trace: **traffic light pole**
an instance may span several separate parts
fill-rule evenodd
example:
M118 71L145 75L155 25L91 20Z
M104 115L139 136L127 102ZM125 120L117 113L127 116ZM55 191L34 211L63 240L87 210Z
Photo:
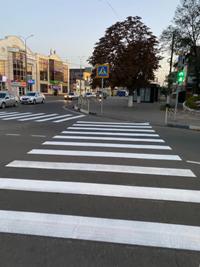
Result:
M167 76L170 77L172 70L173 60L174 48L175 38L175 34L173 31L172 37L171 52L170 63L169 76ZM167 104L170 104L170 100L171 88L171 80L170 82L169 77L168 79L168 91L167 100Z

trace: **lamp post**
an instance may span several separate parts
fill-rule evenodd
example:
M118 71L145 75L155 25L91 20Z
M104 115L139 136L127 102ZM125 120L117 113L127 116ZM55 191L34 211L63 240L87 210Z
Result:
M24 41L25 49L25 75L26 89L28 88L28 84L27 69L27 40L35 35L32 34L26 37L20 36L23 40Z

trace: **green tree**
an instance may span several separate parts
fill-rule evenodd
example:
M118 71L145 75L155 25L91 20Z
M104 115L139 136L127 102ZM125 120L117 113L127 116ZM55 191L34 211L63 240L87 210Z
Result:
M130 99L129 104L131 106L134 90L147 85L149 81L154 79L154 72L158 69L160 57L159 54L157 37L155 37L147 26L143 24L140 17L129 17L124 21L116 23L107 29L104 36L96 44L92 55L89 60L89 63L93 65L106 63L110 63L110 77L107 82L112 87L119 86L128 87ZM96 84L95 73L93 73L93 84Z
M167 27L163 32L160 39L163 47L171 50L171 47L170 47L173 34L174 34L174 47L175 53L180 54L189 54L189 58L190 62L193 62L194 66L195 73L196 79L196 87L198 92L200 93L200 64L199 60L200 56L198 52L198 48L197 47L200 40L200 0L182 0L180 5L177 8L173 20L173 24Z

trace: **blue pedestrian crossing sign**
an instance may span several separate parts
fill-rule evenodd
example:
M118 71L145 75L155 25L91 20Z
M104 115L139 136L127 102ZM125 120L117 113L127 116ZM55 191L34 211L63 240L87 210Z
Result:
M97 70L96 77L99 78L109 78L109 64L103 64L101 65L97 65Z

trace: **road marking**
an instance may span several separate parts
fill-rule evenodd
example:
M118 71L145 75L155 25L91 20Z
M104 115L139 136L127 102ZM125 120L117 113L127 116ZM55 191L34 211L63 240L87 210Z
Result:
M161 143L165 143L165 141L161 139L155 139L133 138L122 138L106 137L102 137L80 136L66 136L58 135L53 137L53 138L58 139L70 139L87 140L96 140L113 141L118 141L135 142L150 142Z
M54 122L54 123L58 123L66 121L73 120L78 118L85 117L85 115L77 115L79 116L75 116L68 118L55 121Z
M118 125L149 125L149 124L148 122L144 123L127 123L119 122L121 123L111 122L102 122L88 121L77 121L77 123L81 123L85 124L83 123L90 124L100 124L104 123L102 124Z
M45 113L37 113L39 114L35 114L23 115L18 115L11 118L6 118L2 120L12 120L16 119L27 118L32 117L36 115L41 115Z
M189 163L200 165L200 162L190 161L186 161Z
M50 193L73 194L87 195L98 196L111 197L126 198L143 199L165 201L171 201L193 203L200 203L200 191L194 190L175 189L165 188L144 187L136 186L110 185L112 184L85 183L73 182L56 181L40 180L35 180L4 178L0 178L0 190L17 190L22 191L45 192Z
M152 127L150 126L143 126L139 125L141 126L135 125L136 126L131 126L123 125L125 126L118 125L114 125L98 124L92 124L94 125L88 124L82 124L76 123L72 126L76 126L80 127L84 126L85 128L85 126L92 127L90 126L95 127L106 127L110 128L108 127L115 128L124 128L128 129L127 128L131 129L132 127L132 129L136 128L141 129L152 129Z
M29 150L28 154L32 154L49 155L71 156L90 157L103 157L118 158L137 159L141 159L160 160L161 160L181 161L180 157L176 155L168 155L154 154L134 153L127 153L111 152L91 151L86 151L60 150L40 149L34 149L30 151Z
M31 137L40 137L45 138L47 136L45 135L31 135Z
M30 117L32 118L19 119L19 121L25 121L38 119L42 118L51 117L58 115L59 114L55 113L53 114L49 114L40 116Z
M110 131L125 132L152 132L152 133L156 131L152 130L146 129L121 129L107 128L103 128L87 127L75 127L71 126L73 127L68 127L68 129L75 130L88 130L103 131Z
M5 115L12 115L19 114L19 112L0 112L0 118Z
M109 136L107 135L116 136L130 136L134 137L132 136L143 137L159 137L159 135L157 134L138 133L121 133L105 132L97 132L93 131L95 132L89 131L91 132L83 131L62 131L63 134L73 134L90 135L100 135Z
M6 134L6 136L20 136L20 134L8 134L10 133Z
M0 232L6 233L41 236L74 239L115 243L144 246L168 248L185 250L200 251L200 227L165 223L157 223L137 221L114 219L100 218L81 216L77 216L54 214L30 212L0 210Z
M1 116L0 117L1 119L6 118L10 118L16 116L17 115L21 115L19 114L24 115L28 114L26 115L31 114L30 112L22 113L17 112L14 114L15 113L11 114L8 113Z
M92 147L97 147L122 148L139 149L147 149L164 150L172 150L169 146L151 145L144 145L128 144L102 143L98 143L80 142L67 142L51 141L47 141L43 143L43 145L47 145L64 146L75 146Z
M59 170L64 170L85 171L104 172L119 173L136 174L159 175L169 176L190 177L196 177L194 173L191 170L187 169L163 168L153 167L129 166L127 165L115 165L97 164L77 163L73 163L53 162L31 161L24 161L16 160L6 165L7 167L26 168L46 169Z
M68 115L64 114L66 115L60 115L52 118L48 118L37 120L35 121L38 122L43 122L52 120L60 118L67 117L71 116L71 114L66 114Z

